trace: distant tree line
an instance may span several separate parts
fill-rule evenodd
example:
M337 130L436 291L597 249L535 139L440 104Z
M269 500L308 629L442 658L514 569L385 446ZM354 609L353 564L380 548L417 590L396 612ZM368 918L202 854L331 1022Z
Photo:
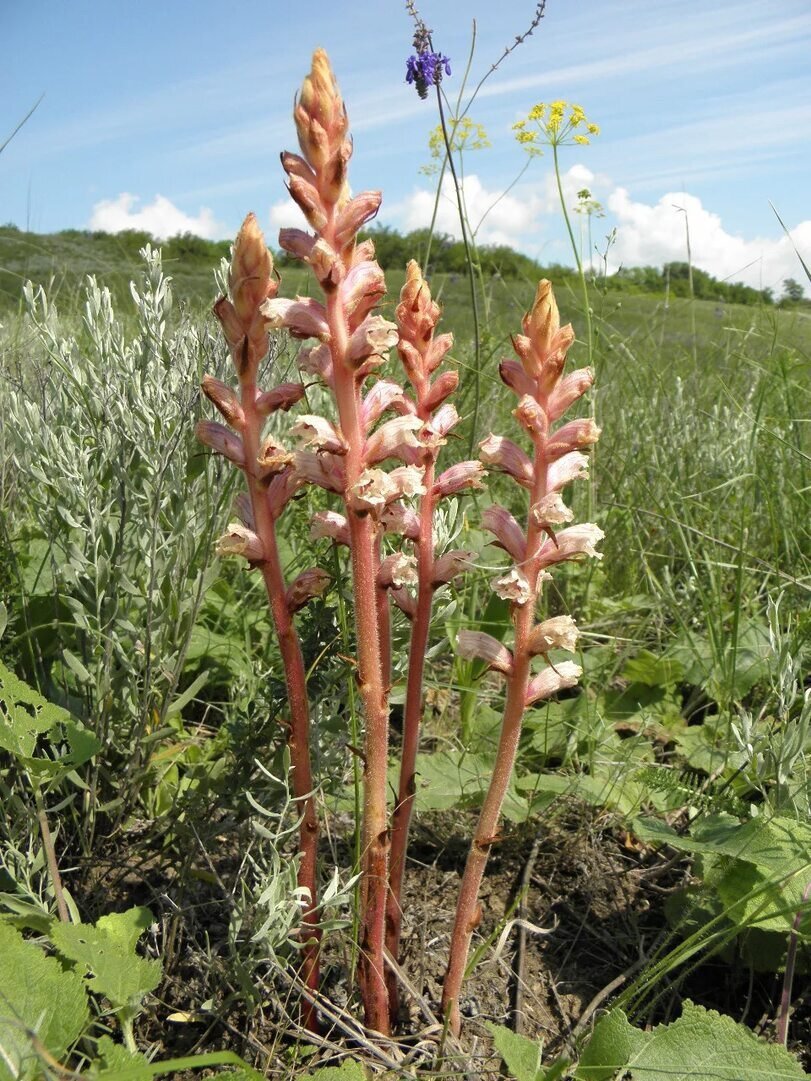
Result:
M721 281L704 271L685 262L671 262L662 266L622 267L612 275L598 275L601 288L624 293L652 293L664 296L687 297L692 293L698 299L747 305L774 304L776 299L771 288L757 289L737 282ZM113 235L99 231L65 230L55 235L68 239L86 238L104 244L129 259L137 259L139 250L147 243L161 246L166 264L181 262L187 265L211 265L230 255L230 242L207 240L187 232L159 241L143 230L126 230ZM484 279L500 278L533 282L544 276L560 284L574 281L575 269L557 263L543 264L505 245L483 245L478 247L478 259ZM384 269L402 269L411 258L423 259L428 248L429 234L426 228L402 234L389 226L377 226L365 234L374 241L378 260ZM469 272L463 243L443 233L435 233L430 241L429 265L425 269L428 274L437 272L463 276ZM811 304L803 295L803 289L792 279L786 279L780 306ZM291 259L283 252L277 252L279 267L291 265ZM5 231L17 231L15 225L2 226Z

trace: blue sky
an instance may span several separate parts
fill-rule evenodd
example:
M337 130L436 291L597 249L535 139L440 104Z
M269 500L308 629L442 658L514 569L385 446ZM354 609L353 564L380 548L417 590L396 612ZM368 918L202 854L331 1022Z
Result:
M78 0L65 3L1 0L0 55L5 76L0 115L0 142L42 93L43 103L0 157L0 219L42 232L71 227L144 227L162 235L187 228L211 237L232 236L247 210L254 210L269 231L292 222L277 156L281 148L295 149L290 107L315 45L328 49L349 109L355 141L352 188L383 188L382 222L404 229L425 223L432 182L418 170L428 160L427 135L436 121L435 104L421 101L403 79L413 29L403 4L357 0L301 3L258 2ZM603 204L607 217L594 223L595 244L616 225L612 261L637 264L684 258L685 209L696 263L720 277L779 288L784 277L803 275L768 203L773 201L807 260L811 255L811 140L811 7L806 0L687 0L679 6L663 0L551 0L539 29L489 79L470 113L487 131L493 146L466 158L466 192L473 224L517 175L525 161L509 126L534 103L560 98L578 102L603 131L590 147L570 147L562 153L567 198L586 185ZM473 84L533 16L531 1L423 0L419 6L439 49L454 60L446 90L453 100L470 46L472 20L477 23ZM506 242L546 261L571 261L551 183L551 162L542 157L481 224L481 242ZM451 203L443 199L439 224L451 233L455 227Z

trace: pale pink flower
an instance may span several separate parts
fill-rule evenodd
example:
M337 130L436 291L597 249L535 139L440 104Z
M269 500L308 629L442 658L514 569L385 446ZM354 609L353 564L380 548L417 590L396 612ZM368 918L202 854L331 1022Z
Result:
M457 388L459 381L459 374L455 371L445 371L439 375L431 387L423 402L423 408L430 413L443 403Z
M397 325L378 315L369 315L360 324L350 337L348 345L347 358L353 365L359 365L364 362L376 365L384 362L389 352L398 342Z
M570 373L562 378L558 384L550 392L547 403L547 410L550 420L554 421L564 414L568 408L586 392L593 383L594 374L591 368L582 368Z
M481 518L481 523L483 527L494 534L497 539L496 543L511 555L517 563L522 563L526 555L526 535L514 517L507 509L500 505L492 504L483 511Z
M460 657L469 660L482 660L492 669L507 675L511 674L513 666L513 657L509 649L496 639L488 634L479 631L461 630L457 636L457 652Z
M389 594L392 600L396 605L410 620L414 619L417 609L417 604L415 598L404 588L390 589Z
M298 475L305 481L337 493L343 493L346 484L344 467L341 459L329 453L323 453L319 454L308 450L298 450L295 454L295 468Z
M604 532L594 523L580 523L563 530L545 541L540 550L539 557L545 566L550 564L583 556L592 557L602 560L602 553L597 552L594 546L604 537Z
M291 428L292 434L300 440L303 447L314 447L317 452L328 452L345 456L348 450L348 445L343 436L329 420L319 416L306 414L297 417Z
M401 450L407 448L419 448L420 444L415 433L423 427L423 421L412 415L397 416L386 422L367 438L364 450L364 460L372 465L389 457L402 457Z
M432 582L434 588L449 583L455 578L470 571L473 567L473 562L476 553L468 550L450 550L438 558L434 564Z
M533 395L524 395L521 399L513 414L534 441L543 438L547 435L549 424L546 413Z
M582 668L573 662L565 661L556 666L546 668L538 674L529 682L524 705L528 706L539 700L546 699L561 690L573 687L582 673Z
M599 438L601 430L590 417L571 421L564 425L551 435L546 445L545 452L547 460L553 460L579 448L596 443Z
M196 437L200 442L226 457L237 466L245 468L245 457L244 448L241 438L233 433L229 429L219 422L207 420L202 420L197 423L195 430Z
M491 582L492 588L501 599L507 600L519 605L524 605L533 600L533 594L528 579L522 571L513 565L508 571Z
M285 598L288 610L291 614L303 608L310 600L323 594L330 582L330 576L324 571L318 568L311 568L299 574L286 590Z
M233 502L233 509L243 524L250 530L255 530L255 523L251 499L248 493L243 491L236 495Z
M434 493L439 498L455 495L468 488L484 489L483 478L487 475L481 462L477 460L471 460L458 463L450 467L441 474L434 485Z
M239 522L231 522L228 527L226 533L217 540L215 548L218 555L225 556L242 556L252 563L259 562L265 558L264 548L260 537L254 532Z
M337 543L348 545L350 541L348 524L346 517L334 511L321 511L315 513L311 521L310 537L312 540L329 539Z
M325 287L333 287L339 284L346 272L343 262L334 250L323 238L319 237L314 244L307 260L320 284Z
M418 514L412 509L399 502L392 502L381 511L379 518L385 532L399 534L411 540L418 540L420 532L420 520Z
M207 398L212 402L230 426L241 429L245 426L245 415L238 396L232 388L210 375L205 375L202 381L201 387Z
M300 475L296 469L288 467L285 471L277 475L273 476L267 488L267 497L269 509L274 520L278 518L287 503L293 496L306 482L305 478Z
M561 524L565 522L572 521L574 516L572 510L565 505L559 492L552 491L541 499L531 507L530 512L531 517L535 524L543 528L553 525Z
M426 494L424 483L424 468L409 465L395 468L387 475L395 488L395 498L422 496Z
M439 408L434 415L428 425L429 430L444 441L444 437L459 423L460 417L454 405L450 403L446 403ZM430 441L428 445L433 445Z
M352 241L362 226L376 215L382 200L382 193L378 191L363 191L353 198L345 205L338 216L335 231L336 244L342 248Z
M575 651L579 632L575 623L570 615L562 615L548 619L535 626L530 634L528 646L531 655L545 654L552 649L558 648L571 652Z
M328 220L320 194L314 184L302 174L291 174L288 169L288 189L291 196L302 211L308 223L319 234L326 226ZM297 157L293 155L283 155L282 160L284 166L286 157ZM311 170L311 175L315 178Z
M298 228L284 228L279 231L278 238L279 246L285 251L297 258L303 260L308 260L317 239L314 235Z
M270 390L259 394L256 400L256 408L261 415L268 415L277 411L287 411L304 396L305 388L301 383L284 383Z
M527 395L533 395L537 392L534 380L528 376L521 364L513 359L503 359L499 366L499 373L502 381L520 397Z
M372 387L366 395L362 403L361 416L362 423L365 431L369 430L388 409L395 408L399 411L404 403L404 396L402 388L396 383L387 379L379 379Z
M363 471L356 482L347 492L347 500L356 511L367 512L381 509L385 505L398 497L399 493L389 474L378 468L372 468Z
M257 458L257 467L262 478L266 479L286 469L294 461L294 454L275 441L273 437L269 436L261 444Z
M574 480L583 478L588 475L589 459L582 453L574 451L563 456L549 466L547 473L547 486L550 491L558 491Z
M418 583L419 577L414 556L401 552L396 552L384 559L379 566L377 577L377 582L380 587L399 589L409 585L414 585Z
M318 376L328 385L332 386L332 359L329 347L325 344L301 347L295 360L302 371Z
M512 441L504 437L491 434L479 444L480 458L485 464L493 466L511 475L522 485L526 487L531 487L534 480L534 469L531 461L524 451Z
M340 287L341 302L346 315L353 318L353 326L357 326L386 293L385 277L382 270L376 262L369 260L355 265L350 269Z
M311 298L298 297L294 299L276 298L265 301L261 306L260 311L265 321L266 329L287 329L293 338L316 338L323 342L327 342L330 336L324 306Z

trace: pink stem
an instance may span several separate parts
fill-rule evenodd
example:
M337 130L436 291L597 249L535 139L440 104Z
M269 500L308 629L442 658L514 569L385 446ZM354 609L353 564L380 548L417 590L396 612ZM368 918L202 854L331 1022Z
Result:
M302 954L301 977L306 987L315 995L319 985L319 955L321 932L318 923L317 874L318 819L315 802L309 739L310 724L305 667L299 640L286 600L286 587L278 550L275 524L267 498L267 494L250 465L257 460L263 418L255 407L258 391L253 377L248 376L241 383L241 400L246 420L243 436L247 466L246 473L256 532L262 541L265 555L261 568L282 657L290 714L288 742L291 758L293 791L299 814L299 853L298 885L306 888L309 894L302 917ZM302 1002L302 1024L311 1031L318 1031L316 1008L311 1001Z
M433 518L436 498L433 492L435 465L433 457L426 465L424 480L426 491L420 506L420 531L417 545L418 573L417 607L412 626L398 791L392 822L389 880L390 886L387 902L386 945L391 955L399 960L402 925L402 894L408 837L416 790L416 765L422 716L425 657L428 641L434 588L432 583L434 564L433 535ZM394 1020L399 1009L397 980L391 972L389 979L390 1013Z
M361 955L359 971L367 1027L385 1034L389 1033L389 1013L385 974L384 951L389 842L387 803L388 721L387 682L384 675L378 617L376 574L378 566L376 528L371 515L355 510L347 500L357 645L359 691L363 702L366 726L364 756L364 808L362 834L362 863L360 947ZM347 492L352 488L364 470L364 438L360 420L360 396L355 373L347 359L348 327L338 290L326 292L327 321L329 326L336 402L341 430L349 448L345 458ZM331 220L322 235L331 244L334 226Z
M499 818L516 760L531 669L528 641L534 622L539 583L540 563L537 555L542 537L540 527L531 519L527 532L527 560L523 568L529 582L532 598L528 603L514 608L513 615L514 628L513 669L507 680L507 695L495 765L466 863L459 894L449 953L449 961L443 985L442 1010L449 1018L451 1031L458 1036L461 1026L459 997L465 974L472 935L481 920L481 909L477 899L491 847L498 838ZM535 458L535 483L530 502L531 507L546 494L546 469L541 446L536 443Z

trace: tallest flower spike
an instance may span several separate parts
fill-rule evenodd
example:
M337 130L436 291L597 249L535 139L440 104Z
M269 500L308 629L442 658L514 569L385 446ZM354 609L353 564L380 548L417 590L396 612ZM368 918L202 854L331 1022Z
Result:
M351 199L346 173L352 151L346 111L326 54L318 49L294 109L301 154L281 154L290 193L313 230L282 229L278 241L287 252L309 264L321 288L323 302L307 297L268 300L262 307L266 328L285 327L294 338L316 340L300 352L299 363L306 371L321 376L334 395L336 417L300 416L294 431L305 441L295 460L299 476L343 497L345 520L338 533L350 544L357 647L357 674L365 722L360 949L359 972L367 1027L388 1034L389 1016L385 972L385 919L390 839L387 803L388 730L388 600L382 589L392 586L380 566L381 512L399 497L422 493L422 471L410 464L387 472L379 467L388 457L410 460L406 450L416 446L414 418L397 417L371 432L383 409L363 406L363 382L381 364L397 340L396 327L372 313L386 289L370 242L356 244L357 231L376 213L381 201L380 192L364 192Z

